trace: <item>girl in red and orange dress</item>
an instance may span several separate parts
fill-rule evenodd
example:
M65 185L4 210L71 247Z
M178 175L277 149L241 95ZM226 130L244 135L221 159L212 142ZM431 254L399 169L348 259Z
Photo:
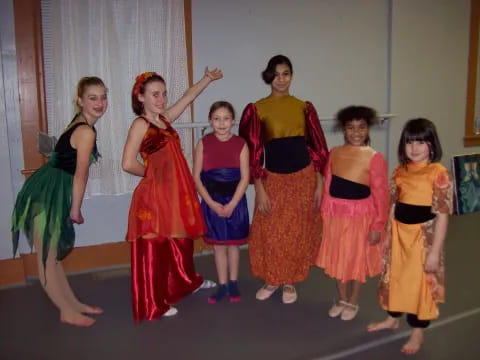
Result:
M161 316L171 316L177 314L177 309L170 306L197 289L215 286L213 282L206 280L196 273L193 260L193 240L203 235L206 230L190 170L181 149L179 136L171 125L194 99L213 81L219 79L223 76L221 71L217 69L210 71L206 68L204 77L190 88L173 106L167 108L167 97L165 80L153 71L138 75L132 91L132 107L137 117L130 128L123 155L122 165L124 170L135 175L143 177L134 191L131 204L126 239L132 243L132 302L134 319L138 322L144 319L153 320ZM138 152L142 156L143 164L137 160Z
M387 329L395 329L399 327L399 319L405 312L407 323L413 328L410 337L401 350L405 354L413 354L419 351L423 342L423 329L429 326L431 320L436 319L439 315L438 303L444 303L445 291L445 279L443 249L448 225L448 217L452 210L452 182L449 172L439 161L442 155L442 150L434 124L427 119L420 118L407 121L402 132L398 148L399 165L394 171L390 188L390 194L393 202L387 240L385 244L384 262L379 290L380 305L387 311L388 315L384 321L369 325L367 330L371 332Z
M250 152L250 172L254 180L255 192L255 208L249 238L249 250L251 270L252 274L262 279L265 284L256 292L256 298L262 301L267 299L283 284L282 302L286 304L294 303L298 298L294 284L305 280L314 261L321 237L321 219L318 210L323 188L323 179L322 175L328 154L325 138L314 106L291 95L289 91L294 69L289 58L283 55L276 55L270 59L262 75L263 81L272 88L269 96L247 106L244 111L240 123L239 133L247 142Z
M326 274L337 280L338 302L334 303L329 312L330 318L339 316L343 321L352 320L359 310L358 301L362 283L366 283L366 278L378 275L381 271L381 253L380 242L387 222L388 202L388 193L387 166L383 156L369 146L369 128L376 120L376 113L373 109L363 106L349 106L339 111L336 117L337 126L344 130L345 145L331 149L326 169L325 191L323 196L321 210L323 222L323 236L316 263L320 267L324 268Z

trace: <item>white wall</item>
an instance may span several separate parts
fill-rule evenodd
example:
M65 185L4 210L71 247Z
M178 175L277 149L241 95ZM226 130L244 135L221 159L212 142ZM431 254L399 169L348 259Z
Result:
M469 0L404 0L400 1L316 0L300 0L295 2L284 0L245 0L241 1L204 0L192 2L193 12L194 79L198 79L202 74L204 66L219 66L224 70L225 78L209 87L195 103L195 121L205 121L210 104L219 99L231 100L239 114L247 103L267 95L269 88L262 83L260 76L268 58L278 53L283 53L292 59L294 68L293 95L314 102L320 116L331 116L341 107L353 103L373 106L380 112L390 111L399 115L391 124L389 145L386 127L377 129L373 133L373 146L386 154L390 151L389 160L390 168L396 164L396 144L402 126L407 119L420 116L432 119L437 125L445 152L444 163L448 164L452 154L480 151L480 147L464 148L463 143L468 48ZM86 224L78 228L77 246L124 240L130 195L87 198L83 208ZM12 201L21 168L21 151L15 143L20 134L18 123L7 123L9 129L8 150L4 139L0 138L0 168L5 169L0 175L0 259L11 257L9 225ZM330 133L328 123L323 123L330 145L341 143L341 136ZM0 18L3 30L5 17L4 6L13 0L0 0L2 7ZM4 130L6 120L0 103L0 131ZM4 80L6 71L4 60L2 69ZM2 58L5 59L4 46L2 42ZM6 35L0 31L3 40Z
M465 112L467 83L470 4L469 0L403 0L393 2L392 45L392 110L400 115L392 124L392 139L397 139L406 120L421 116L433 120L437 127L444 152L443 163L449 167L452 155L476 152L480 152L480 147L463 147ZM396 143L392 143L391 163L395 162Z

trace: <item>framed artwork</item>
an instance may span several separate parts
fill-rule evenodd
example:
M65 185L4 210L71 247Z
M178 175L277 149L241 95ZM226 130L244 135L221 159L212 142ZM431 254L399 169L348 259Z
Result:
M453 157L453 165L454 187L456 203L456 211L459 215L473 212L480 211L480 154L470 154L468 155L459 155Z

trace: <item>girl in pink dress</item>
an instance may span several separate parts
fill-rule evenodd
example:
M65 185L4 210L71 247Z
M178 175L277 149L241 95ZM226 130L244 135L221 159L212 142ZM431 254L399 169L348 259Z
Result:
M376 114L373 109L362 106L350 106L339 111L336 117L337 126L343 128L345 144L331 149L326 169L325 189L322 201L321 212L323 219L323 236L316 263L320 267L324 268L326 274L337 280L338 300L329 311L330 318L340 316L342 320L352 320L357 314L361 284L366 281L367 276L373 277L381 272L381 254L380 243L387 220L388 194L387 166L383 156L369 146L369 129L376 119Z

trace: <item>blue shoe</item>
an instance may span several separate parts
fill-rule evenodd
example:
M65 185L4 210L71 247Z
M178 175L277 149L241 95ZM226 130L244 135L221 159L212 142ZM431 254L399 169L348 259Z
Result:
M236 281L229 281L228 285L228 289L229 297L230 302L237 302L241 300L241 295L238 288L238 282Z
M219 285L215 293L207 298L209 303L214 304L221 300L221 299L229 294L228 289L226 284L219 284Z

